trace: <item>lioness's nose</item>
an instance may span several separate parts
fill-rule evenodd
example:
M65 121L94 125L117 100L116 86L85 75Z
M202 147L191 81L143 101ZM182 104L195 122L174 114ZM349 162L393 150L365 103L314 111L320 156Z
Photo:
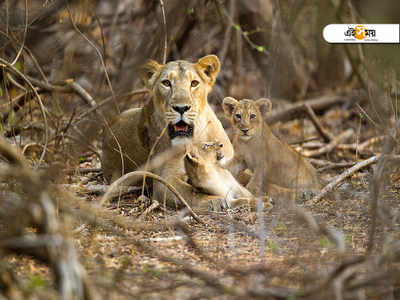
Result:
M173 106L173 109L178 112L182 115L191 108L190 106L186 105L182 106Z
M245 134L247 134L249 130L250 129L242 129L242 132Z

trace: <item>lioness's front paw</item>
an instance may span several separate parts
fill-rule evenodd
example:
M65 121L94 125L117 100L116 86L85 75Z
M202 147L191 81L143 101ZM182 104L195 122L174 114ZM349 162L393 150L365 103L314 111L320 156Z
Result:
M215 212L219 212L227 210L232 208L230 204L226 199L222 198L217 198L219 199L214 199L209 201L209 210Z

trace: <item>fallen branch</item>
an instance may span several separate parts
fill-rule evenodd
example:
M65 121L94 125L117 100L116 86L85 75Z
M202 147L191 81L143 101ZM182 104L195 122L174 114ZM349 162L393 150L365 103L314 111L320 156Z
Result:
M355 162L343 162L339 163L329 163L322 167L317 170L320 172L322 172L330 169L343 168L348 168L353 166L357 163Z
M381 155L376 155L378 156L374 156L355 165L341 174L337 176L328 184L322 189L320 193L316 195L313 199L310 200L309 205L314 205L320 201L326 194L330 192L339 184L347 178L353 174L361 169L370 165L377 162L380 156Z
M77 117L75 122L77 125L80 121L91 113L95 111L99 108L108 103L114 100L114 96L110 96L96 104L96 105L87 110ZM149 90L145 89L142 89L133 91L121 94L115 96L121 104L123 98L129 98L133 96L141 95L149 93Z
M57 84L46 82L41 81L30 76L26 77L36 86L40 87L42 91L52 92L65 93L75 93L81 97L89 106L93 107L96 103L92 97L85 89L72 79L68 79L64 81Z
M304 105L309 105L314 111L319 112L327 109L333 106L348 103L353 104L356 102L362 100L357 96L353 94L351 95L333 95L323 96L318 98L306 100L293 105L285 109L280 110L271 112L265 121L270 125L280 121L283 122L289 121L299 116L304 116L305 114Z
M305 111L307 114L310 120L314 125L318 132L324 140L325 142L329 142L333 140L334 139L333 135L324 128L323 127L319 121L314 111L310 105L306 103L303 107L304 107Z
M72 168L70 169L65 169L64 172L68 175L80 174L82 175L90 173L97 173L102 172L102 169L100 168Z
M75 184L56 184L56 186L61 187L68 189L72 189L76 191L77 192L87 194L105 194L110 187L110 185L103 185L99 184L82 186ZM121 196L127 194L136 192L140 190L140 188L136 186L121 186L116 192L110 196L112 197L117 196Z
M321 167L317 170L320 172L330 169L338 168L351 167L355 165L357 163L355 162L340 162L336 163L326 160L310 158L307 160L312 164L317 167Z
M353 135L354 133L353 129L350 128L335 138L328 144L316 150L304 151L301 152L302 155L308 157L313 157L322 155L330 152L342 141L347 139Z
M350 150L356 152L361 152L365 151L365 149L377 143L384 141L385 136L376 136L378 137L373 137L367 140L362 143L358 144L355 143L351 144L344 144L338 145L338 148L342 150Z

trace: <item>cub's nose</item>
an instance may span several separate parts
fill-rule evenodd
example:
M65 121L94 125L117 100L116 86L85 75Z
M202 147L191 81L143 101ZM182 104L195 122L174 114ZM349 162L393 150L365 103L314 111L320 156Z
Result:
M173 108L174 110L182 115L192 107L185 105L183 106L173 106Z
M250 129L242 129L242 132L245 134L247 134L249 130Z

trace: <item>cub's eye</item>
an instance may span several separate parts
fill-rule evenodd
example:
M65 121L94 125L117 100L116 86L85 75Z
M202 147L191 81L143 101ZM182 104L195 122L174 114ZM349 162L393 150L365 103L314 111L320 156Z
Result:
M235 117L240 120L241 119L241 115L239 114L235 114Z
M164 80L163 79L162 84L167 87L171 87L171 82L168 80Z
M199 81L195 80L192 80L194 81L191 81L191 87L195 87L199 85Z
M252 119L256 118L256 114L250 114L250 119Z

